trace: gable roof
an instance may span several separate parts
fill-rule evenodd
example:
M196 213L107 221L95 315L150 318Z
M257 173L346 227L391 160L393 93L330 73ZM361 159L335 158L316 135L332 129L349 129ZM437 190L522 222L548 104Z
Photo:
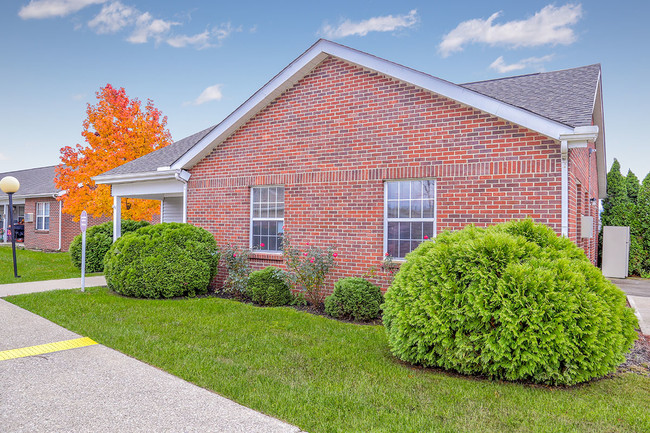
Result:
M548 118L573 127L592 125L595 100L601 71L600 64L595 64L576 68L542 73L538 73L498 79L461 84L461 86L493 98L530 111Z
M128 162L109 171L102 174L108 176L120 175L136 173L155 172L160 167L169 167L175 162L185 153L208 134L208 133L217 126L215 125L189 136L134 160Z
M93 178L99 183L111 183L114 178L134 177L139 173L167 170L180 171L191 168L271 102L309 73L326 58L335 57L347 62L382 74L449 98L559 140L561 136L575 133L574 128L591 125L586 119L592 113L596 92L600 79L600 65L573 69L458 85L427 74L330 41L321 39L274 77L220 123L164 148ZM543 97L549 93L559 95L550 101ZM570 107L566 107L567 101L572 101ZM569 112L576 107L577 113ZM598 72L594 81L596 67Z
M53 196L59 193L60 190L54 185L55 169L56 165L8 172L0 173L0 179L6 176L14 176L20 183L19 191L14 194L14 198L35 196L36 197L43 196ZM0 200L7 199L9 196L0 190Z

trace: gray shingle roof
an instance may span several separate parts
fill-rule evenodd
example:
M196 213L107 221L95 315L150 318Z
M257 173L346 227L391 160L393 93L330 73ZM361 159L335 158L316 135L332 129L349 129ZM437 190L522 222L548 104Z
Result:
M60 191L54 184L55 166L48 166L2 173L0 173L0 179L6 176L13 176L21 183L18 192L13 196L17 197L31 195L40 195L44 196L53 195ZM0 199L6 199L8 195L0 190Z
M163 148L126 163L102 174L101 176L108 175L115 175L136 173L153 172L159 167L165 167L171 165L211 131L217 126L215 125L206 129L184 138L169 145Z
M518 76L492 80L461 84L461 86L501 101L524 109L572 127L592 125L593 108L600 72L600 63L577 68Z

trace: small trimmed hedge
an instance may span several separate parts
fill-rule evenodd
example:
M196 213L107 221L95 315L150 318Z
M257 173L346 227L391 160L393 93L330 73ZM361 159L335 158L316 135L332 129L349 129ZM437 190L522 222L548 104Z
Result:
M258 304L268 306L282 306L290 304L295 299L290 288L285 282L282 276L282 270L270 266L262 270L252 272L249 277L246 291L251 300Z
M104 223L89 227L86 232L86 272L102 272L104 268L104 257L111 246L113 242L113 223L109 221ZM82 235L80 234L74 238L69 247L69 252L73 265L81 270L82 252ZM121 233L124 234L132 232L142 227L150 225L145 221L121 220Z
M144 227L120 237L111 247L106 255L104 270L108 287L116 292L126 296L146 298L170 298L182 296L194 296L206 293L210 282L217 272L219 258L216 242L212 234L204 229L183 223L163 223Z
M589 262L582 250L566 238L560 238L548 227L524 219L483 229L470 226L458 232L443 232L432 241L423 243L407 257L385 296L383 318L391 350L397 357L412 364L449 369L462 373L508 380L518 380L548 384L575 384L606 375L616 369L636 338L636 319L631 309L627 308L625 295L602 276L601 272Z
M366 321L375 319L380 316L380 307L383 301L383 297L379 287L362 278L353 277L349 277L338 280L335 284L333 294L325 299L325 312L329 315L336 318L345 318L360 321Z

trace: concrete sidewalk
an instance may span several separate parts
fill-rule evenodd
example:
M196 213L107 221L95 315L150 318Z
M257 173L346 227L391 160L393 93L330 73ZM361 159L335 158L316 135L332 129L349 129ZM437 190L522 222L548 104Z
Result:
M79 348L0 361L0 424L2 432L86 432L95 431L148 432L301 432L298 428L240 405L234 402L104 346L97 344ZM0 359L3 351L79 338L80 336L34 314L0 299Z
M81 278L71 278L69 279L64 279L28 282L22 282L6 284L0 284L0 298L14 295L38 292L61 289L70 289L81 288ZM106 281L104 276L90 276L85 278L85 287L106 286Z

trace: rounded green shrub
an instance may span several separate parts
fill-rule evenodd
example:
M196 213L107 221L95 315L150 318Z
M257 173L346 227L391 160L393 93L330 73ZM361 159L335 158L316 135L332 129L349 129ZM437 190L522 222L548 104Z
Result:
M282 306L290 304L294 298L290 288L285 282L280 269L270 266L264 269L252 272L249 277L246 291L252 301L261 305L270 306Z
M362 278L353 277L349 277L338 280L335 284L333 294L325 299L325 310L328 315L338 318L349 318L354 320L363 321L375 319L380 316L380 308L383 301L383 297L379 287Z
M104 223L89 227L86 232L86 272L102 272L104 267L104 257L111 246L113 242L113 223L109 221ZM82 235L80 234L74 238L69 247L69 251L73 265L81 270L82 252ZM134 231L150 224L144 221L121 220L121 233L124 234Z
M149 298L169 298L181 296L193 296L206 293L212 278L216 275L219 259L216 242L212 234L204 229L187 224L177 223L162 223L144 227L120 237L111 247L105 257L104 271L108 287L116 292L126 296Z
M443 232L432 241L423 243L407 257L385 296L383 318L391 350L398 358L413 364L454 370L461 373L548 384L575 384L606 375L622 362L636 337L636 319L631 309L627 308L625 295L602 276L601 272L589 262L583 252L568 239L559 237L548 227L524 220L506 223L485 229L470 226L458 232Z

